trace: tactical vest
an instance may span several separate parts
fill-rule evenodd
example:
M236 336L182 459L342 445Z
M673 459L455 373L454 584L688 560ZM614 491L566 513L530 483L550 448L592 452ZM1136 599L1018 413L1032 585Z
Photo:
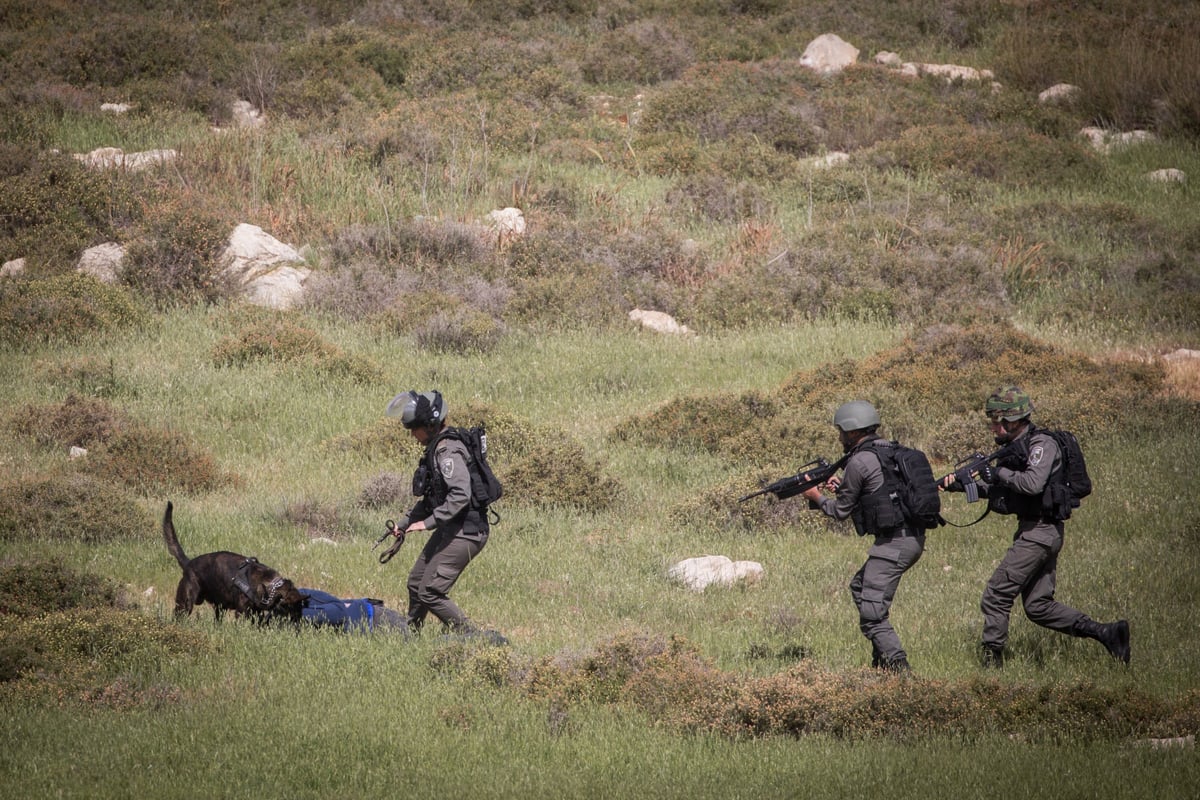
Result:
M448 432L444 430L428 444L418 472L424 469L427 485L423 493L432 509L445 503L449 492L449 487L436 463L436 447L442 439L447 437ZM488 533L489 525L485 509L479 508L470 498L470 489L468 488L469 501L466 512L463 516L462 532L469 534ZM470 454L464 446L466 464L468 471L474 468Z
M1059 453L1048 477L1046 489L1034 495L1025 494L1005 486L992 485L988 490L988 510L1003 514L1015 515L1022 519L1045 519L1043 497L1049 487L1056 481L1061 481L1061 455ZM1041 431L1031 425L1028 433L1016 441L1012 452L997 461L997 468L1003 467L1016 472L1027 470L1030 446L1033 436Z
M905 520L898 496L900 488L899 481L893 470L887 468L885 461L889 456L879 451L892 448L892 443L877 436L868 439L854 448L855 451L868 449L879 459L883 480L879 488L867 494L861 495L858 502L850 513L856 531L860 536L868 534L883 535L892 533L905 526Z

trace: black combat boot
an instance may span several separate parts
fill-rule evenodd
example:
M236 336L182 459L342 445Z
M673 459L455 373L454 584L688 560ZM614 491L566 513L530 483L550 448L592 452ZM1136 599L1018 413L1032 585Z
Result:
M883 660L882 655L877 646L873 644L872 647L872 660L871 664L872 668L878 669L883 667Z
M999 669L1003 667L1004 663L1004 651L1002 647L987 645L983 645L981 653L981 666L985 669Z
M1129 665L1131 656L1129 624L1125 619L1112 623L1102 624L1085 617L1075 624L1072 630L1072 634L1082 637L1094 639L1101 643L1113 658Z
M881 665L885 671L898 674L904 674L912 672L906 657L902 656L885 662Z

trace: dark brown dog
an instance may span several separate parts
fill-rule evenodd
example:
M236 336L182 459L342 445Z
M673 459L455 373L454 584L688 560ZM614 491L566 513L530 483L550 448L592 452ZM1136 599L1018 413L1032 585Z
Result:
M185 554L177 538L173 523L173 504L168 502L162 524L166 546L182 568L183 574L176 589L174 614L177 618L190 615L195 606L207 602L214 607L215 618L219 621L225 609L231 610L238 616L250 616L262 624L277 616L295 622L300 622L307 596L298 591L292 581L253 558L226 551L208 553L189 559Z

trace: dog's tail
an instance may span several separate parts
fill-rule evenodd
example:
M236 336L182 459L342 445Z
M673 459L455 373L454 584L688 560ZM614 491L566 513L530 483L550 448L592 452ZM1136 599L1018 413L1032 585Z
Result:
M185 554L177 538L172 517L173 507L172 503L168 501L165 512L162 525L164 538L168 550L175 558L182 568L186 568L189 562L188 558Z

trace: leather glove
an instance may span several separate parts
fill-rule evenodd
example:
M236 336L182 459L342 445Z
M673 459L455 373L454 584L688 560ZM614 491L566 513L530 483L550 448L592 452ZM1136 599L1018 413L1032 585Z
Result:
M977 472L979 479L990 486L996 484L996 471L994 467L989 464L987 464L979 468Z

